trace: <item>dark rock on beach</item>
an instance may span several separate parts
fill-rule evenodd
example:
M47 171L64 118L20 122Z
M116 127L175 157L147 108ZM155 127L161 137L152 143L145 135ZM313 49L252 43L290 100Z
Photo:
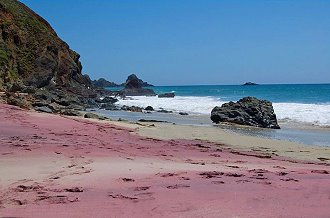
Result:
M143 108L135 106L129 106L124 105L121 109L126 111L137 112L142 112L143 110Z
M119 109L121 108L116 105L111 103L104 103L106 104L102 104L100 107L100 109L108 110L113 111L121 110Z
M179 115L181 115L185 116L190 115L188 113L184 112L179 112Z
M148 106L143 110L150 111L154 111L154 108L152 106Z
M111 97L107 96L105 97L101 100L102 99L97 99L96 102L99 103L108 103L113 104L117 102L118 100L118 99Z
M125 88L119 92L123 96L154 96L156 95L154 91L151 89L144 89L142 85L139 78L134 74L133 74L129 76L128 77L126 81L125 86Z
M151 122L166 123L170 123L167 121L158 120L150 119L140 119L137 121L142 122Z
M68 116L82 116L82 113L76 110L66 109L62 111L61 110L60 114Z
M175 97L175 93L173 92L169 93L166 93L160 94L159 93L158 98L174 98Z
M86 113L84 116L84 118L94 119L105 120L106 118L107 117L100 116L94 113Z
M163 113L173 113L173 111L169 111L164 109L161 109L156 112Z
M53 110L46 106L43 106L39 107L35 107L35 110L40 112L49 113L53 113Z
M226 103L219 107L214 107L211 113L211 120L216 123L225 122L251 126L266 128L279 129L280 127L277 122L276 116L273 108L272 103L266 100L260 100L254 97L246 97L235 103L233 102Z

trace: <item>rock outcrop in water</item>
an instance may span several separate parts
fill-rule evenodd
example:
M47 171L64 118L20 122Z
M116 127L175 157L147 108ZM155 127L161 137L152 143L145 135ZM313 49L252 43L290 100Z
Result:
M158 94L158 98L174 98L175 97L175 93L173 92L168 93Z
M277 122L276 116L271 102L264 100L260 100L256 98L252 97L246 97L235 103L233 102L225 103L220 107L216 107L212 110L211 115L211 120L216 123L226 122L238 124L266 128L278 129L280 128Z
M154 96L156 95L154 91L151 89L147 89L143 88L143 87L140 81L142 81L134 74L133 74L129 76L128 77L126 81L124 89L120 91L120 94L126 96Z
M242 85L244 86L254 86L259 84L251 82L247 82Z

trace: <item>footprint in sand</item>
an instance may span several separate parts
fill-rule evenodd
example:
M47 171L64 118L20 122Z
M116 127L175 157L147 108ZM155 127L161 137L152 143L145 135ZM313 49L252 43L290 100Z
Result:
M150 186L142 186L140 187L136 187L132 190L137 191L144 191L150 189Z
M325 170L312 170L311 173L324 174L329 174L329 172Z
M224 174L223 172L213 171L208 171L210 172L205 172L199 173L199 175L206 179L215 178L221 178L222 174L223 176Z
M225 184L225 182L223 181L212 181L212 184Z
M174 184L176 185L172 185L165 187L168 189L176 189L185 188L189 188L190 186L191 185L179 184Z
M226 173L225 176L232 177L244 177L244 175L243 174L235 173Z
M283 178L285 179L281 179L279 180L286 181L291 181L298 182L299 180L298 179L288 178Z
M114 198L115 199L121 199L134 200L138 200L139 198L132 196L128 196L120 194L116 194L112 193L107 196Z
M129 178L121 178L122 181L127 182L134 182L136 180Z
M272 168L283 169L287 169L285 167L279 166L275 166Z

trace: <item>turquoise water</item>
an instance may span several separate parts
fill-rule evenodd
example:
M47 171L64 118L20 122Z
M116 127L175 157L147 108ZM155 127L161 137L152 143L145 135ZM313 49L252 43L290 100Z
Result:
M224 101L236 101L243 97L248 96L252 96L263 99L266 99L273 102L308 103L320 104L321 103L330 103L330 84L292 84L284 85L262 85L252 86L230 85L223 85L201 86L166 86L152 87L156 93L170 92L174 91L178 96L206 96L217 97Z
M229 85L193 86L164 86L150 87L158 94L166 92L175 92L175 98L158 98L157 96L149 97L141 96L124 99L120 99L118 103L120 105L136 106L145 107L150 105L157 110L161 108L173 111L174 115L168 114L164 115L159 113L145 114L140 113L136 114L121 112L115 112L102 111L106 115L135 121L141 118L150 119L157 119L164 120L181 124L198 125L213 125L209 118L211 110L216 106L219 106L228 101L236 101L247 96L253 96L261 99L265 99L273 102L273 106L282 130L248 129L232 128L232 130L241 134L293 141L309 144L322 145L330 146L330 84L289 84L287 85L263 85L251 86ZM177 116L178 112L186 112L193 116ZM109 89L114 90L123 89L121 88Z
M181 86L164 86L148 87L154 90L157 94L167 92L174 92L178 96L196 96L201 97L206 96L219 98L224 101L236 101L245 96L252 96L263 99L266 99L273 102L282 102L314 104L330 104L330 84L276 84L272 85L259 85L253 86L231 85L225 85ZM117 87L115 88L107 88L110 90L119 90L123 87Z
M162 108L178 112L186 112L196 114L202 114L209 115L211 111L215 106L219 106L228 101L236 101L247 96L253 96L261 99L265 99L273 102L273 106L278 119L282 122L300 122L311 125L330 126L330 84L289 84L287 85L262 85L252 86L230 85L194 86L165 86L151 87L156 93L175 92L176 96L174 99L162 99L155 97L135 97L131 99L120 100L119 104L132 106L133 105L142 107L151 106L155 108Z

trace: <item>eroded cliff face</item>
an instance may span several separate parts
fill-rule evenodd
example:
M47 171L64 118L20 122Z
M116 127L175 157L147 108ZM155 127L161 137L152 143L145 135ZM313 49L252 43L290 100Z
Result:
M69 48L67 44L59 38L49 23L23 4L16 0L0 0L0 89L8 89L12 83L20 80L26 85L39 88L44 87L54 87L64 89L74 89L80 91L91 86L91 81L86 77L81 74L82 66L79 60L80 55Z

